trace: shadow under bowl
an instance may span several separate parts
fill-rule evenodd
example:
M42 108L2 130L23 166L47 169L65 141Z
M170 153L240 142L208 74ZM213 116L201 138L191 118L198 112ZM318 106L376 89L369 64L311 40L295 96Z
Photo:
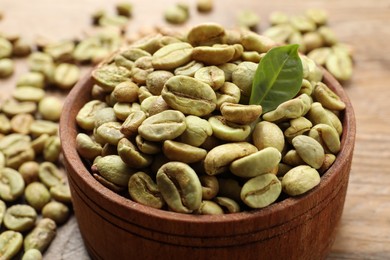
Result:
M95 259L271 259L324 259L329 252L334 241L336 227L342 215L348 183L355 140L356 127L353 109L350 101L340 84L325 70L323 80L331 89L335 91L346 104L346 108L342 115L343 133L341 137L342 147L333 165L321 178L320 184L308 193L298 197L291 197L262 209L216 216L210 215L189 215L155 209L139 204L119 195L105 187L95 180L83 163L76 150L76 137L79 131L75 119L80 108L91 99L90 91L94 83L90 76L83 79L72 89L65 102L60 124L60 137L73 200L74 210L85 245L90 255Z

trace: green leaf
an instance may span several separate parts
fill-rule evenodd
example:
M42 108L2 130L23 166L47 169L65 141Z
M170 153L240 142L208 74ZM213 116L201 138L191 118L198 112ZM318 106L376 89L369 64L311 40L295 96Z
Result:
M280 104L294 97L299 91L301 87L303 76L303 70L301 61L298 52L299 45L294 44L277 47L272 48L261 60L257 68L252 85L252 90L249 104L257 104L261 105L263 109L263 113L273 110Z

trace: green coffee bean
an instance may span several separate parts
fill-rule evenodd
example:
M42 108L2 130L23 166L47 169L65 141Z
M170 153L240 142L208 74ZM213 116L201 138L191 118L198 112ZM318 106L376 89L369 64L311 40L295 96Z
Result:
M183 133L186 128L184 115L178 111L168 110L152 116L143 121L138 130L140 135L147 140L152 141L158 141L174 139Z
M205 215L219 215L224 213L222 208L216 203L212 201L204 200L203 200L200 205L199 208L196 209L194 213L196 214Z
M117 85L122 82L127 80L128 79L130 75L130 71L123 67L119 67L112 65L105 65L103 66L102 66L97 69L93 70L92 76L96 82L100 86L107 91L111 92L115 87Z
M204 149L183 143L175 141L169 140L165 140L163 146L163 152L167 158L171 160L172 161L178 161L186 163L193 163L198 162L204 159L207 153L208 152Z
M179 162L169 162L161 166L156 175L157 185L165 201L172 210L182 213L190 213L195 210L198 209L201 203L202 193L202 186L196 173L189 165Z
M0 235L0 255L2 259L11 259L18 254L18 253L22 247L23 243L23 236L21 233L10 230L9 230L2 232Z
M33 182L29 184L28 184L24 192L25 198L28 204L36 210L39 211L50 201L51 197L49 191L44 184L43 184L39 182Z
M60 155L61 151L61 142L59 137L57 136L51 136L46 140L43 151L43 156L46 161L52 162L56 162L58 159Z
M308 95L304 94L302 94L296 98L286 101L280 104L275 110L268 112L263 115L263 119L269 121L274 122L278 122L282 121L286 119L292 119L300 117L304 115L309 111L311 103L311 99Z
M19 115L15 115L11 120L11 127L13 132L23 134L29 134L30 130L30 127L34 120L34 117L30 114L17 114Z
M7 58L11 56L12 52L12 43L6 39L2 37L0 37L0 59Z
M165 204L165 203L159 190L156 183L152 180L150 176L143 172L138 172L130 177L128 185L128 191L132 199L137 202L141 204L156 208L162 208Z
M25 183L25 185L27 185L31 183L39 180L38 171L39 173L39 163L35 161L27 161L29 162L24 162L18 169L18 171L21 175Z
M132 16L132 12L133 8L132 4L127 2L119 2L121 3L117 3L115 7L118 14L122 16L129 17L130 17Z
M225 81L225 76L224 71L215 66L205 66L207 67L203 67L196 71L194 78L195 78L211 86L213 90L216 90L223 86L223 85Z
M101 155L102 151L102 146L94 141L93 141L91 137L85 134L81 133L79 133L76 138L76 148L79 154L84 158L89 159L91 160L100 155Z
M96 129L95 137L98 142L103 144L108 143L113 145L117 145L120 139L121 139L125 136L120 131L121 127L121 123L117 122L109 122L103 124Z
M51 197L57 201L69 204L70 202L71 204L71 193L69 185L66 183L62 184L59 184L50 188L50 191Z
M252 136L253 142L257 149L261 150L267 147L272 147L276 148L281 153L283 149L285 144L283 132L281 130L276 124L270 122L264 121L257 123L254 130L253 131Z
M221 26L217 24L213 23L205 23L192 27L190 30L187 35L187 39L189 43L193 46L211 46L214 44L223 42L223 38L225 34L225 29Z
M44 162L40 164L39 169L39 177L40 181L48 187L50 188L51 187L64 183L65 179L65 175L60 171L56 165L50 162Z
M94 165L96 167L96 171L104 178L109 181L119 186L126 187L128 184L129 179L132 174L134 174L134 170L133 170L126 165L118 155L110 155L103 157L97 161Z
M170 23L175 24L181 24L187 21L189 17L188 9L187 8L183 8L183 6L179 4L177 4L172 6L171 6L165 10L164 15L165 20Z
M9 168L3 168L1 169L0 170L0 198L5 201L10 202L14 201L20 197L23 193L25 186L24 180L19 172L13 169Z
M38 111L42 117L43 119L53 121L59 121L61 114L63 103L61 100L56 97L52 96L46 96L41 99L38 105Z
M43 90L39 88L27 86L22 86L17 88L16 88L13 93L13 97L17 100L22 102L25 101L29 101L38 102L43 98L45 94L44 90Z
M10 230L21 232L23 232L29 230L33 228L36 220L37 218L37 214L34 208L28 205L16 204L17 205L10 206L7 210L4 216L4 226Z
M155 69L163 69L167 70L174 69L183 65L191 61L191 56L193 48L190 44L182 42L170 44L161 48L153 54L152 64Z
M291 196L295 196L300 195L310 190L316 186L320 183L320 176L316 169L306 165L302 165L293 168L284 175L282 179L282 183L283 191Z
M50 136L47 134L44 134L40 135L33 140L31 142L31 147L34 151L36 155L42 153L42 152L44 148L45 142L48 140Z
M146 154L141 153L143 152L138 151L137 147L129 140L127 138L123 138L121 139L120 139L117 146L118 154L125 163L131 167L136 169L140 169L148 167L152 162L152 158L150 155Z
M6 78L12 75L14 71L14 65L15 67L13 60L7 58L4 58L0 59L0 78Z
M226 213L236 213L241 211L240 207L238 203L232 199L225 197L217 197L213 199L223 210Z
M213 135L222 140L235 142L244 141L245 141L248 136L249 136L251 129L249 125L242 125L229 122L222 116L214 116L209 118L209 122L213 131Z
M241 96L240 100L244 102L247 98L249 100L250 95L252 87L252 83L256 69L257 69L257 64L253 62L249 62L245 61L239 64L233 72L232 75L232 83L233 83L237 86L238 86L241 91Z
M315 85L313 95L316 100L317 101L321 103L323 107L332 110L341 110L345 109L345 103L330 89L323 83L319 82Z
M202 199L204 200L208 200L212 199L217 195L219 191L219 187L218 180L215 176L203 175L199 177L199 179L202 185Z
M279 163L281 159L281 154L276 148L272 147L268 147L259 151L246 156L242 158L236 160L231 163L229 168L232 173L240 177L249 178L253 177L272 172Z
M161 94L164 99L169 106L182 112L186 114L190 114L200 116L207 115L215 109L216 105L216 97L215 93L211 87L207 84L190 77L184 76L174 76L167 80Z
M334 127L324 124L316 124L310 131L308 135L314 139L322 145L325 151L330 151L330 153L336 154L340 149L341 147L339 135Z
M50 244L54 238L56 234L56 225L54 221L50 219L46 218L42 218L38 223L34 229L28 234L27 235L24 240L24 250L27 251L30 249L37 249L41 252L44 252L46 249Z
M197 0L196 4L197 8L198 11L204 13L206 13L212 11L213 7L214 3L213 5L213 0Z
M185 118L186 127L187 126L185 130L179 137L180 141L187 144L194 146L200 146L206 139L208 137L212 135L212 129L210 123L206 120L196 116L195 116L190 115Z
M199 46L194 48L192 52L192 59L196 60L196 61L211 65L219 65L232 61L236 51L234 47L230 45L222 45L220 46L212 46L214 47L206 46Z
M193 77L198 70L204 66L203 63L197 62L195 61L191 61L185 65L177 68L173 71L175 75L179 75Z
M243 125L252 123L253 122L259 118L262 112L262 107L259 105L247 105L237 104L225 102L221 105L220 110L222 115L227 121Z
M39 72L30 71L23 74L18 78L17 83L16 82L17 87L22 86L29 86L38 88L42 88L41 89L45 87L45 78L43 74Z
M302 135L298 135L292 139L292 143L297 152L302 159L309 165L316 169L320 168L323 163L325 155L324 150L320 143L314 139L308 136Z
M68 207L64 204L60 202L54 201L52 201L48 203L42 208L42 217L44 218L48 218L54 220L57 225L59 225L65 223L68 219L70 215L70 211Z
M243 186L241 192L241 198L243 202L247 205L252 208L263 208L267 206L276 201L281 193L282 189L282 184L275 175L271 173L267 173L253 178L247 181Z
M285 137L286 137L290 140L296 136L300 135L310 130L312 126L312 124L309 120L304 117L300 117L295 119L290 120L290 125L284 132Z
M22 260L42 260L43 258L42 253L37 249L33 249L35 248L31 249L30 249L26 251L23 255Z

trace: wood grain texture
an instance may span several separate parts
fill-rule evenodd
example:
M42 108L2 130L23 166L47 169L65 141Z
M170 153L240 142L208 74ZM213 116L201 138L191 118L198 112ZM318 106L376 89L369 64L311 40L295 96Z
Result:
M353 104L357 121L357 130L355 150L346 201L342 218L337 230L337 236L328 259L390 259L390 203L388 198L390 194L390 101L389 75L390 67L390 31L388 27L390 20L390 0L367 1L363 0L341 0L251 1L215 0L215 11L207 15L197 15L194 6L194 1L190 1L192 14L191 24L207 21L213 21L233 27L237 10L244 9L254 9L262 18L260 30L266 28L268 14L275 10L285 11L291 14L298 14L311 7L325 8L330 14L330 25L342 41L352 44L355 48L355 69L353 77L350 81L343 84ZM0 8L5 14L0 23L0 31L16 31L31 40L42 34L54 39L65 39L82 35L89 27L91 13L100 8L112 11L116 1L92 0L69 0L65 1L35 0L0 0ZM88 259L80 238L75 220L71 219L66 225L61 228L55 241L45 255L45 259ZM134 16L129 25L129 31L133 31L163 22L162 13L167 5L177 2L173 0L156 1L150 0L134 1ZM18 76L27 70L24 59L17 61L17 71L12 78L0 81L0 101L9 95Z

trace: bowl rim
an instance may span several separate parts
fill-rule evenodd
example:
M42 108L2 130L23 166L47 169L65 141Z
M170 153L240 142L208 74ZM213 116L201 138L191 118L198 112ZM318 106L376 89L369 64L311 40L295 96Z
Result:
M210 225L227 224L232 224L236 222L247 221L260 217L271 216L287 209L294 215L302 214L302 212L294 212L303 201L310 201L335 178L346 162L349 156L352 157L355 142L356 128L355 116L351 102L342 86L329 72L323 69L324 75L323 81L334 91L338 94L341 99L346 105L342 118L343 132L341 138L341 149L337 156L336 160L330 168L322 175L320 184L308 192L300 196L294 197L289 197L279 202L274 203L264 208L240 212L221 215L202 215L186 214L157 209L140 204L118 194L99 183L86 168L75 147L75 138L78 132L75 117L79 108L75 111L74 103L79 100L87 89L92 87L93 82L90 72L77 83L75 87L71 90L64 103L63 110L60 122L60 136L63 155L66 163L71 169L67 169L68 175L73 170L83 182L81 190L86 193L85 187L101 200L112 204L111 213L116 214L120 219L127 220L126 212L130 212L140 217L152 218L156 220L173 221L177 223L188 224L206 224ZM86 94L90 95L90 91Z

